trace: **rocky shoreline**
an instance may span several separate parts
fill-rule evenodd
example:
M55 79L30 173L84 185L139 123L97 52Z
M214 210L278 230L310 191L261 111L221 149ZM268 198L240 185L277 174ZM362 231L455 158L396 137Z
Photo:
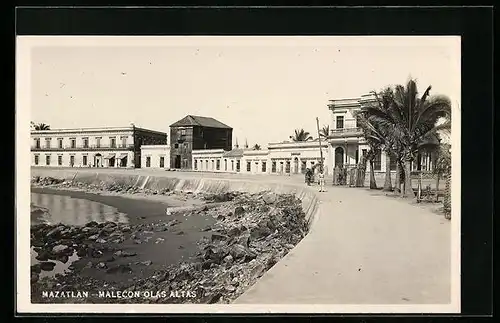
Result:
M127 244L141 244L148 232L169 232L178 235L186 234L178 228L179 220L167 213L161 221L127 224L91 222L82 227L62 225L34 224L31 229L31 244L38 253L37 259L43 262L31 266L32 278L32 303L230 303L244 292L285 255L307 234L307 224L300 200L292 195L280 195L268 191L255 194L233 192L211 195L163 191L151 191L117 185L91 185L48 178L32 178L32 186L62 189L74 189L131 194L156 195L176 195L181 199L191 198L203 201L207 206L184 212L183 217L196 216L209 217L212 224L200 229L202 237L196 241L196 249L189 258L167 266L153 267L149 261L137 261L133 252L127 251ZM54 266L50 258L63 262L75 253L80 257L79 261L70 265L70 270L66 275L56 274L54 278L39 278L39 273ZM43 291L57 292L59 296L71 292L73 297L43 297ZM89 291L83 298L73 294L79 291ZM97 273L91 276L82 274L90 269ZM170 243L158 239L153 244Z

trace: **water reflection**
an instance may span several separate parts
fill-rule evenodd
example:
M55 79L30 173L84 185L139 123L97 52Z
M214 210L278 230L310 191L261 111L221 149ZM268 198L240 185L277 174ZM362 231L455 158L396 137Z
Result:
M79 199L61 195L47 194L31 193L32 208L31 217L31 224L41 223L54 224L60 223L69 225L82 226L91 221L95 221L99 223L110 221L123 223L127 223L128 219L126 215L119 212L116 208L100 203L84 199Z

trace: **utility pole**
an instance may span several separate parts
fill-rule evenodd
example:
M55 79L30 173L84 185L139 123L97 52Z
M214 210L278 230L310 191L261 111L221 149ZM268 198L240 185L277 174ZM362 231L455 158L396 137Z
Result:
M324 171L323 160L323 155L322 151L321 138L319 126L319 119L320 118L316 117L317 125L318 136L320 152L320 171Z

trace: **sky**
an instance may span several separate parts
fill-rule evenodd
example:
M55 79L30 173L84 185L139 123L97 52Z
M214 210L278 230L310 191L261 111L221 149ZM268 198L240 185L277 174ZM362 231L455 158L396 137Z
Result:
M316 116L320 121L320 127L331 123L331 114L327 106L329 99L354 98L389 85L405 84L409 77L415 78L421 91L432 84L431 94L443 94L449 96L454 105L460 103L460 37L161 37L48 37L35 39L30 54L31 121L49 124L52 129L80 127L129 126L132 122L137 126L169 133L169 125L189 114L214 117L233 128L233 144L236 137L242 146L246 140L250 146L257 144L265 147L267 143L287 140L296 128L303 128L316 137Z

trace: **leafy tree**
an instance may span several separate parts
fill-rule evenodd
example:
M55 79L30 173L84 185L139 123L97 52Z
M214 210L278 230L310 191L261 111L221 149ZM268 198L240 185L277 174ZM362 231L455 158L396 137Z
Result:
M30 127L34 130L38 130L36 131L43 130L50 130L50 125L42 123L36 124L34 122L30 122Z
M322 139L327 139L330 134L330 129L329 125L324 125L322 129L321 128L319 134Z
M296 129L293 136L291 136L291 138L294 142L298 142L311 140L313 139L309 132L308 132L303 129Z

